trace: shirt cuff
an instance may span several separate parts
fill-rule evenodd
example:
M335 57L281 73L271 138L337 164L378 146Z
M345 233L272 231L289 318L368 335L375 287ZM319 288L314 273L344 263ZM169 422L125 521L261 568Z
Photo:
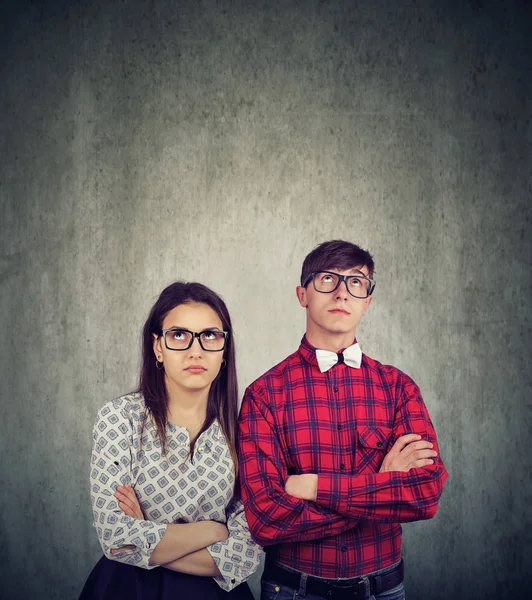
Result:
M340 514L356 518L367 515L376 509L379 502L376 495L386 490L391 490L396 486L401 485L403 481L402 477L407 474L400 472L387 472L383 473L372 473L357 475L318 475L318 490L316 503ZM387 495L380 500L390 501L393 491L389 491Z
M229 537L228 539L214 544L206 548L220 571L220 575L213 577L217 584L224 590L228 592L248 579L257 568L260 561L259 555L263 552L251 539L244 541Z
M325 475L319 474L317 488L316 504L335 512L340 513L347 511L349 499L349 478L341 475Z
M126 564L137 566L149 570L155 568L160 565L150 565L149 561L151 554L166 532L167 524L158 524L148 521L136 521L139 525L133 536L128 536L126 532L116 531L112 544L106 543L104 552L107 558ZM131 545L136 548L113 554L110 550ZM122 533L126 534L121 537L117 537Z

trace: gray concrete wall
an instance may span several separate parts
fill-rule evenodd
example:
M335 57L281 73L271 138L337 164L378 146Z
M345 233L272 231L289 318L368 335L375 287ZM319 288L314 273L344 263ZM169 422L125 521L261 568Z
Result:
M420 385L436 427L450 477L435 520L404 526L408 600L516 598L531 574L530 464L531 330L531 12L526 2L390 1L384 0L243 2L126 0L119 2L4 2L1 9L0 182L1 378L1 598L74 600L100 552L91 521L88 481L91 428L98 407L136 385L140 328L157 293L177 278L202 281L224 295L236 327L241 388L296 348L304 329L304 314L294 294L302 259L319 241L343 237L370 249L376 258L378 284L372 305L358 334L364 352L407 371Z

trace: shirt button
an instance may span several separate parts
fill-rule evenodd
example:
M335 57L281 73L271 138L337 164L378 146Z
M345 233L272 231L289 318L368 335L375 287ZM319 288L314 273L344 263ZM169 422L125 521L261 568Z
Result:
M348 548L347 546L342 546L342 549L341 547L342 552L347 552Z
M234 584L236 580L233 578L232 580L231 578L231 583L233 583Z
M343 470L345 469L345 464L341 463L343 464L340 464L340 469Z
M148 549L151 548L151 543L147 543L147 547Z
M334 388L334 392L338 392L338 390L339 388L335 386Z
M380 441L376 443L377 447L381 447L382 445L382 441L381 443Z
M341 423L340 425L339 423L337 426L338 431L341 431L342 427Z

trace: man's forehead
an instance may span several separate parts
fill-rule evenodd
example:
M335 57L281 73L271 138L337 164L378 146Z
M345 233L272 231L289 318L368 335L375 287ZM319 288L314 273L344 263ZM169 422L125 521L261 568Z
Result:
M332 271L344 275L354 275L356 274L361 275L368 276L368 269L366 265L359 265L351 268L345 269L340 268L336 267L332 267L326 270Z

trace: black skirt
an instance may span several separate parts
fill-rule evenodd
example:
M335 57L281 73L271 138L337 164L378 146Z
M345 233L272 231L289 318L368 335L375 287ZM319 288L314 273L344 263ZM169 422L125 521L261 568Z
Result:
M241 584L229 593L221 589L212 577L206 577L184 574L160 567L149 570L134 566L125 564L102 557L91 573L81 593L79 600L184 600L188 599L197 600L253 600L253 596L247 583Z

